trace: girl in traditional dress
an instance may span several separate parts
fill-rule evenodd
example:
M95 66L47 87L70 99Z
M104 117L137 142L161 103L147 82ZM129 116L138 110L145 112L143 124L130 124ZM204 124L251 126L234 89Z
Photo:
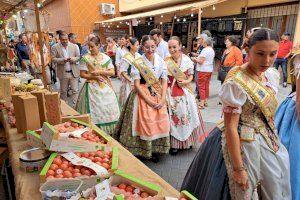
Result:
M297 87L293 87L293 93L289 95L285 101L281 104L276 113L275 121L279 136L282 142L288 150L290 159L291 180L292 194L293 200L300 200L300 138L300 45L299 49L295 51L292 57L289 62L290 68L294 70L293 85Z
M130 61L135 64L132 69L131 76L134 81L134 86L135 90L132 91L127 100L118 123L114 137L116 139L134 155L146 158L152 158L153 162L158 162L158 154L165 154L169 152L170 146L170 125L166 102L167 80L167 68L164 61L155 52L156 46L153 39L149 36L144 36L142 40L142 44L145 54L140 58Z
M136 38L133 38L129 39L129 47L128 45L129 52L125 54L123 58L122 59L120 66L120 70L122 83L120 90L119 99L120 104L122 107L125 103L132 89L133 83L132 78L131 80L130 76L132 69L132 65L133 65L128 57L133 57L131 58L136 59L140 57L141 56L138 52L139 46L139 42Z
M122 59L126 53L130 52L129 51L127 47L128 43L129 36L125 35L126 36L121 37L120 41L120 45L117 49L116 54L116 58L115 63L117 70L117 76L120 77L120 67Z
M182 45L180 39L176 36L174 36L169 39L168 46L171 57L167 57L165 60L168 70L169 74L168 78L169 78L167 94L168 100L168 107L171 125L171 138L170 136L171 143L171 147L170 154L176 154L178 149L187 149L191 147L196 145L199 140L200 135L204 139L204 124L200 113L198 110L195 97L190 83L193 79L194 67L193 63L189 57L185 55L181 52Z
M86 79L86 82L83 86L80 92L77 104L76 109L80 114L90 113L91 118L92 122L108 134L110 134L114 131L115 127L120 115L120 111L117 98L115 93L112 87L109 77L114 75L114 67L111 60L108 56L104 54L99 52L100 41L99 37L95 37L88 42L90 53L86 54L82 59L82 63L80 71L80 77Z
M255 32L250 39L249 44L249 62L240 66L235 67L230 70L224 83L221 88L219 95L223 104L224 120L224 124L219 124L210 134L200 148L189 169L183 182L182 189L185 189L194 194L198 199L205 200L225 200L256 200L260 199L267 200L291 200L291 197L289 161L288 152L277 136L277 132L274 121L275 112L277 107L276 92L277 84L270 82L268 76L272 73L264 73L274 64L279 46L279 39L277 35L274 31L267 29L260 29Z

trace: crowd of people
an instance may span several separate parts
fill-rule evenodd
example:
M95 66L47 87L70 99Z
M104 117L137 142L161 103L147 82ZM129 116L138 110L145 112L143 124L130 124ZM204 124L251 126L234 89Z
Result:
M153 29L139 41L136 37L126 35L117 39L108 37L104 46L97 35L90 34L83 46L77 42L76 34L59 31L57 42L53 35L49 34L52 62L50 67L53 83L58 77L60 84L61 98L67 101L67 94L72 98L72 104L79 113L90 113L92 122L116 139L133 154L141 159L150 159L155 162L159 162L159 155L169 153L174 155L180 150L193 148L198 142L202 143L183 181L182 189L188 190L199 199L260 199L300 199L300 166L299 162L300 154L298 135L300 131L300 88L295 86L300 84L300 48L292 53L293 44L289 39L289 33L283 33L280 39L275 31L265 28L255 28L248 31L242 44L233 36L227 36L224 42L226 46L217 70L221 88L219 92L220 103L223 107L224 120L220 123L207 135L200 111L209 105L210 85L212 74L216 68L213 36L206 30L197 37L198 51L187 54L183 54L183 47L179 37L173 35L167 42L159 29ZM278 70L280 65L283 76L282 81L283 87L287 87L287 65L291 67L293 74L292 81L293 91L279 107L276 98L278 92L280 76ZM31 73L32 68L30 64L25 35L20 35L20 42L15 46L21 68ZM121 84L118 98L111 82L111 77L120 78ZM79 92L79 78L84 78L85 82ZM194 79L196 83L196 92L191 84Z

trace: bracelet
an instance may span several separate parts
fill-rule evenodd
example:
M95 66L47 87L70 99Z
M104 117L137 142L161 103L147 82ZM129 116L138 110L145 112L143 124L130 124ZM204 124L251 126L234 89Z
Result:
M236 172L246 171L246 168L242 166L241 167L233 168L233 171Z

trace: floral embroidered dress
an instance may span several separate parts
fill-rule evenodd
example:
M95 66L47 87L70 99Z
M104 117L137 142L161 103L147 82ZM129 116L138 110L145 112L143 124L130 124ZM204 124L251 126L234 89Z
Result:
M204 132L205 134L204 125L200 112L198 109L194 95L187 88L183 88L178 85L177 81L174 77L170 72L173 68L171 69L172 66L168 66L169 70L168 78L169 78L167 94L168 98L168 109L170 118L171 126L171 133L170 131L171 139L171 147L177 149L184 149L189 148L196 145L202 135L204 139ZM194 67L193 63L189 57L183 54L182 54L180 66L178 64L179 69L188 76L193 75L194 71Z
M114 130L120 115L120 111L118 101L115 93L113 89L109 78L105 77L105 82L99 82L91 80L87 80L83 86L80 92L76 108L77 111L82 114L90 113L91 119L92 122L108 134L112 134ZM113 69L114 67L110 58L106 54L100 53L95 57L90 54L85 55L80 70L88 71L91 70L87 65L89 65L95 69Z
M287 149L289 153L290 160L291 180L292 194L293 200L297 200L300 199L300 120L297 114L296 105L296 91L288 96L284 102L280 105L276 113L275 122L278 130L278 134L282 142ZM300 51L294 53L293 57L290 59L289 64L294 73L293 81L296 85L296 80L300 78Z
M219 93L219 95L224 107L222 112L229 113L236 113L240 114L240 118L238 126L238 131L240 139L242 160L248 176L249 187L244 191L233 179L233 169L232 162L229 155L223 124L219 124L209 135L205 141L201 146L190 167L183 182L182 188L194 194L198 199L205 200L256 200L260 199L267 200L291 200L290 176L289 165L289 157L286 149L283 144L279 142L274 122L274 117L277 106L277 102L275 96L275 91L278 86L271 82L271 78L266 77L267 82L256 82L245 70L243 67L234 67L229 73ZM275 73L279 72L271 69Z

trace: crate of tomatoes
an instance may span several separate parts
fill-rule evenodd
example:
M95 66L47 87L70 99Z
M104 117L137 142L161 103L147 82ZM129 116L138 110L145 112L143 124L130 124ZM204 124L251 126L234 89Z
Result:
M71 119L70 121L60 124L54 126L46 122L45 121L43 125L41 134L41 138L47 149L52 151L65 152L90 152L99 150L103 150L112 139L103 131L97 127L93 125L75 119Z
M79 152L73 153L73 152L58 154L60 153L52 153L47 162L43 168L40 174L40 178L41 184L49 180L53 181L57 180L68 179L81 179L83 182L82 188L85 189L89 188L95 185L103 179L108 178L117 170L118 166L118 147L113 147L111 151L106 150L106 151L99 150L94 152Z

